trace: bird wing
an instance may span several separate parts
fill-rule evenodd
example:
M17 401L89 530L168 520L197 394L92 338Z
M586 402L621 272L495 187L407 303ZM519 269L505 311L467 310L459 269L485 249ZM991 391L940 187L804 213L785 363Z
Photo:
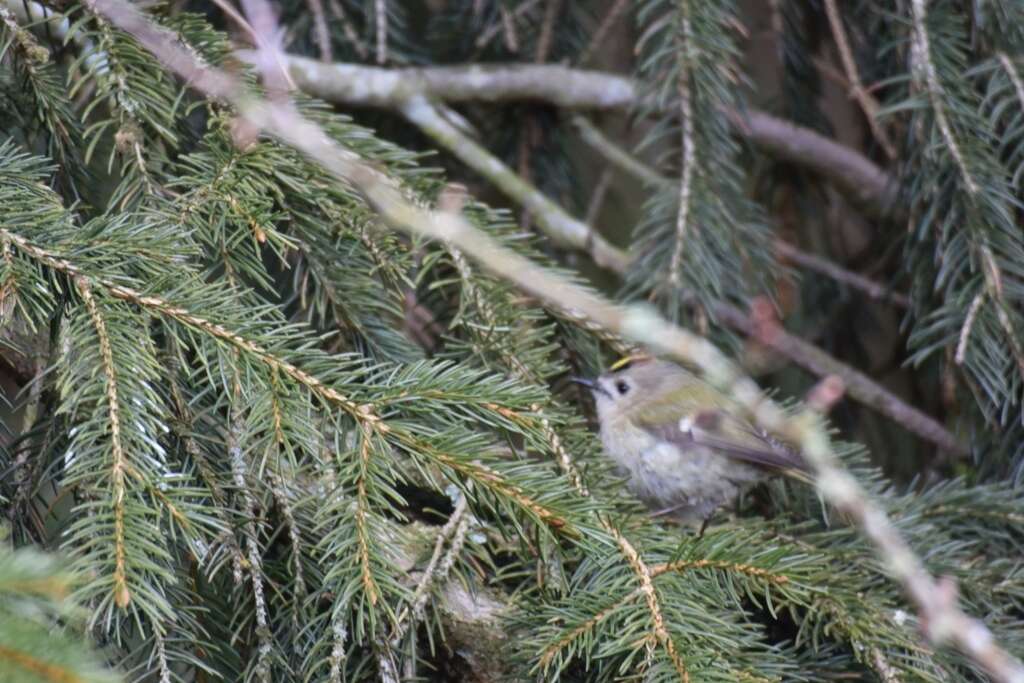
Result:
M726 411L716 408L696 411L677 420L642 423L642 427L656 438L672 443L682 450L698 447L704 447L727 457L772 471L777 471L807 482L810 470L804 458L795 450L733 417Z

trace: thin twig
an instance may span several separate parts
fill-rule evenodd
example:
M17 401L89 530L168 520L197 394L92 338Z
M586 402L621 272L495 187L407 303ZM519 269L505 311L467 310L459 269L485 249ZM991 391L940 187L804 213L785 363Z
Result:
M519 40L515 22L511 12L503 5L499 7L501 23L500 22L501 31L505 41L505 45L509 52L514 54L519 52Z
M554 32L554 28L564 0L546 0L545 11L541 26L541 30L536 47L534 63L541 64L547 61L551 49Z
M343 32L360 59L366 59L368 56L368 48L361 39L339 0L329 0L329 6L332 12L341 24Z
M962 176L969 194L974 195L978 193L978 186L967 166L967 164L946 114L945 103L945 94L935 66L931 58L930 40L927 28L927 19L926 0L912 0L913 34L913 46L914 70L923 76L927 92L935 117L935 121Z
M885 130L877 119L878 103L867 93L862 84L848 39L842 23L842 19L835 0L824 0L826 12L835 41L850 85L851 93L860 105L876 139L889 158L893 159L897 158L897 153Z
M679 288L681 284L683 256L691 221L690 215L693 180L696 168L695 129L690 88L691 55L693 38L689 7L689 0L681 0L678 9L681 25L679 31L680 44L678 50L680 65L677 87L680 101L681 141L682 168L680 181L674 246L669 268L668 283L675 288Z
M833 262L821 257L804 251L783 240L776 240L775 245L776 252L791 262L803 268L823 274L839 282L861 291L873 299L890 302L901 308L909 308L911 301L905 294L893 291L889 288L857 273L841 267Z
M705 380L729 394L757 425L792 441L815 471L822 496L858 523L865 536L876 545L894 578L899 581L921 615L928 638L937 644L951 642L999 682L1018 683L1024 682L1024 666L999 646L985 624L963 613L955 592L933 579L881 509L870 502L864 489L839 466L820 418L806 411L789 417L712 344L673 325L647 307L621 307L510 250L457 215L424 211L404 200L399 191L347 155L314 124L298 115L292 107L252 99L241 92L233 79L202 64L131 7L120 0L95 0L95 4L120 27L134 35L149 51L208 95L228 97L250 120L296 148L340 180L355 186L388 223L410 233L455 244L494 273L553 306L576 310L598 324L648 345L652 349L702 369ZM663 644L672 656L671 637Z
M483 32L477 39L475 45L479 49L485 47L497 34L503 30L506 21L505 17L514 22L538 5L543 0L526 0L515 9L509 12L501 5L502 15L502 21L493 25ZM514 52L517 50L509 50Z
M387 36L388 32L387 5L387 0L375 0L376 30L376 62L383 65L387 60Z
M672 181L635 157L612 141L583 115L577 115L572 117L572 122L579 132L583 141L616 167L647 185L654 186L672 186Z
M591 197L584 220L586 224L591 226L595 225L604 204L608 190L614 177L614 174L611 169L604 169L599 177L591 193Z
M241 29L243 30L253 45L258 47L259 43L259 36L248 21L239 13L231 3L226 0L212 0L213 3L233 22Z
M318 46L319 54L321 61L328 63L333 62L333 57L330 34L323 4L323 0L306 0L307 5L313 18L314 36Z
M963 325L962 325L954 358L956 365L962 365L964 362L970 336L974 326L976 318L985 299L987 291L982 290L974 297L969 308Z
M609 8L596 31L594 33L590 41L578 58L577 64L581 66L585 65L595 53L598 48L602 46L607 36L621 15L629 5L629 0L615 0L611 7Z

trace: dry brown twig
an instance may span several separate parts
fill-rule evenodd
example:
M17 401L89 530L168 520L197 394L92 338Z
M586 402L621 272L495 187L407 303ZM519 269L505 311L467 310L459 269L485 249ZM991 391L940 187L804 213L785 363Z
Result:
M842 22L842 18L835 0L824 0L826 12L830 26L850 87L851 94L858 102L877 141L890 159L897 159L897 152L886 131L878 120L878 103L863 86L849 42Z
M269 103L250 96L229 76L198 62L193 54L177 45L174 38L121 0L91 0L87 3L133 36L167 66L209 96L227 100L256 125L295 148L343 182L355 187L389 224L404 231L458 245L459 249L498 275L550 305L577 311L608 329L644 343L653 350L701 368L707 381L729 393L759 426L795 442L817 474L818 489L827 500L857 523L866 537L875 544L893 577L898 580L919 612L928 639L937 644L952 643L999 682L1024 683L1024 666L997 644L985 624L962 612L955 592L931 576L881 509L871 502L859 484L839 466L819 417L812 410L789 416L709 342L675 326L646 307L616 305L504 247L457 215L426 211L407 203L393 181L369 168L351 152L340 147L286 102ZM415 98L407 106L431 106L426 102Z

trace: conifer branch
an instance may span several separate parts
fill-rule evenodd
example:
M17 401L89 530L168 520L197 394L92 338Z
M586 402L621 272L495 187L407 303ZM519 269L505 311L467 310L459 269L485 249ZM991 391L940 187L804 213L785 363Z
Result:
M64 258L32 244L21 236L0 227L0 236L7 238L22 251L52 268L104 288L110 296L151 310L204 332L258 358L272 369L290 377L330 404L336 404L362 425L372 429L377 435L388 436L410 448L414 454L427 454L435 461L491 490L512 500L520 507L550 527L572 535L578 533L571 524L553 509L535 500L520 487L510 482L498 472L481 464L464 462L425 443L402 430L394 429L375 414L372 405L359 405L319 379L282 359L258 344L217 323L208 320L157 296L146 295L131 288L98 278L89 278L80 268Z
M129 465L124 451L121 437L120 404L118 396L117 375L105 320L99 311L87 280L76 277L76 284L85 304L96 333L105 377L107 407L109 416L112 460L110 468L114 514L114 546L115 565L113 579L115 603L122 609L126 609L131 601L132 594L128 586L126 572L125 503L126 489L125 474Z
M664 649L681 681L685 683L689 683L690 679L689 672L676 647L675 643L667 629L658 594L653 582L653 576L651 570L631 542L616 528L609 524L606 528L612 535L618 545L620 550L636 574L640 583L639 589L645 598L652 620L653 632L658 644Z
M997 320L1006 334L1012 354L1022 378L1024 378L1024 348L1010 318L1009 307L1003 294L1002 274L990 247L986 244L981 247L982 267L987 290L995 305Z
M945 94L932 59L927 20L926 0L911 0L913 23L913 53L915 70L919 78L923 78L925 89L930 100L937 124L953 158L957 165L969 193L974 196L978 191L978 186L969 169L945 111Z
M368 528L367 519L370 513L367 492L368 467L371 456L371 441L373 434L371 427L363 422L361 426L361 433L358 463L359 467L356 482L356 498L355 523L358 548L358 560L361 570L362 585L367 594L371 605L375 605L380 597L380 591L378 587L371 568L370 549L370 532Z
M788 576L761 568L743 564L724 561L702 559L686 561L682 560L651 565L649 569L650 578L654 579L668 573L676 573L704 569L714 569L729 573L736 573L760 580L773 585L782 585L789 582ZM542 670L546 669L558 654L583 635L591 632L601 623L623 607L645 594L644 586L638 586L632 591L596 613L550 644L541 652L538 662Z
M997 57L1007 74L1013 86L1020 104L1024 109L1024 81L1014 64L1012 59L1004 52L998 52Z
M268 608L264 592L263 565L258 540L256 524L256 503L247 481L247 466L241 442L244 422L239 405L241 398L240 385L236 377L234 384L235 403L231 409L230 423L227 432L227 446L233 481L236 490L240 492L243 506L245 545L245 558L250 579L257 627L256 631L259 642L256 665L256 674L263 683L270 683L271 675L270 656L272 652L272 635L269 627Z
M438 533L432 554L415 589L409 605L400 612L394 623L389 641L392 648L397 648L405 634L422 618L423 611L432 589L445 580L456 558L463 548L471 517L467 515L467 499L463 494L458 500L452 513L445 524Z
M694 116L690 83L691 57L690 52L694 51L689 0L681 0L679 7L679 19L681 23L679 34L680 44L678 50L679 69L678 84L681 130L681 144L682 164L673 252L669 267L668 280L670 287L679 288L682 283L681 274L684 248L690 226L690 201L696 164L696 157L694 129Z

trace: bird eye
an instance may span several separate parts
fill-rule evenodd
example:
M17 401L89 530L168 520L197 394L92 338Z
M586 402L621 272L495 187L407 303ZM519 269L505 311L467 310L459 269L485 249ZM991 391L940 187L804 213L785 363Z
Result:
M629 386L627 382L620 379L615 385L616 389L620 395L624 395L629 391Z

